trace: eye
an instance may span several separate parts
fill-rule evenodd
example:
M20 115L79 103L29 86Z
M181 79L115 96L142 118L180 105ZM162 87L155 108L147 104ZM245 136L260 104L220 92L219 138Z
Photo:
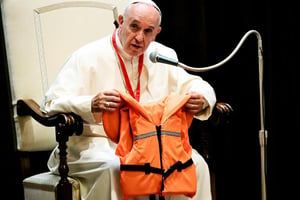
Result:
M145 29L144 31L146 35L151 35L153 33L153 29L152 29L148 28L150 29Z
M138 30L138 25L136 24L131 24L131 26L130 26L132 30Z

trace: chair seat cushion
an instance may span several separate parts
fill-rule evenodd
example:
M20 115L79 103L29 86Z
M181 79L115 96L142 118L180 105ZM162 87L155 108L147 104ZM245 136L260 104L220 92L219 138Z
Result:
M56 200L56 186L60 179L61 178L57 175L53 174L50 172L46 172L28 177L23 180L24 194L24 199L27 200ZM73 200L80 200L80 187L79 182L72 178L68 177L69 180L72 185L72 196Z

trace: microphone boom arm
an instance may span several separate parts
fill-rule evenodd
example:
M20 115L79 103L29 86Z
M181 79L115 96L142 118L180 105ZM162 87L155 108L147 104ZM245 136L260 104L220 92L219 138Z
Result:
M236 47L229 56L228 56L220 62L216 64L210 66L197 68L188 66L182 63L178 62L177 66L182 68L188 71L199 72L205 72L219 67L229 61L236 53L240 48L249 35L254 34L256 35L258 44L258 54L259 76L259 86L260 108L260 122L261 128L259 131L260 153L261 153L261 185L262 193L261 191L262 199L262 200L266 200L266 181L265 179L266 175L265 171L266 169L265 162L266 164L265 152L267 145L267 130L265 130L264 125L265 124L264 120L265 116L264 109L264 102L263 81L263 57L262 52L263 52L261 35L258 31L254 30L250 30L244 35Z
M204 72L212 70L219 67L227 62L235 55L249 35L254 34L256 35L258 42L258 55L260 60L262 57L262 43L261 36L259 32L255 30L250 30L244 35L238 44L235 48L230 55L229 55L224 59L218 63L216 63L216 64L204 67L191 67L184 64L180 62L179 61L177 66L182 68L188 71L197 72ZM258 64L262 66L262 62ZM260 68L262 68L261 66Z

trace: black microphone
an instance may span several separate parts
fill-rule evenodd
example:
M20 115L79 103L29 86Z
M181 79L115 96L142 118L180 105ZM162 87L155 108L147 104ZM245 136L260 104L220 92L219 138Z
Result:
M149 56L150 60L154 63L158 62L171 65L177 66L179 64L178 60L175 60L175 59L164 56L155 51L149 54L151 55Z

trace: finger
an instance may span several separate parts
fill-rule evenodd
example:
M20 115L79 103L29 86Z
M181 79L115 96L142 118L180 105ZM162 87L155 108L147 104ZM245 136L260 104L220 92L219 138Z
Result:
M121 100L120 97L119 93L113 90L111 91L105 91L103 92L104 96L103 99L106 103L106 101L117 103L117 104L120 103Z

